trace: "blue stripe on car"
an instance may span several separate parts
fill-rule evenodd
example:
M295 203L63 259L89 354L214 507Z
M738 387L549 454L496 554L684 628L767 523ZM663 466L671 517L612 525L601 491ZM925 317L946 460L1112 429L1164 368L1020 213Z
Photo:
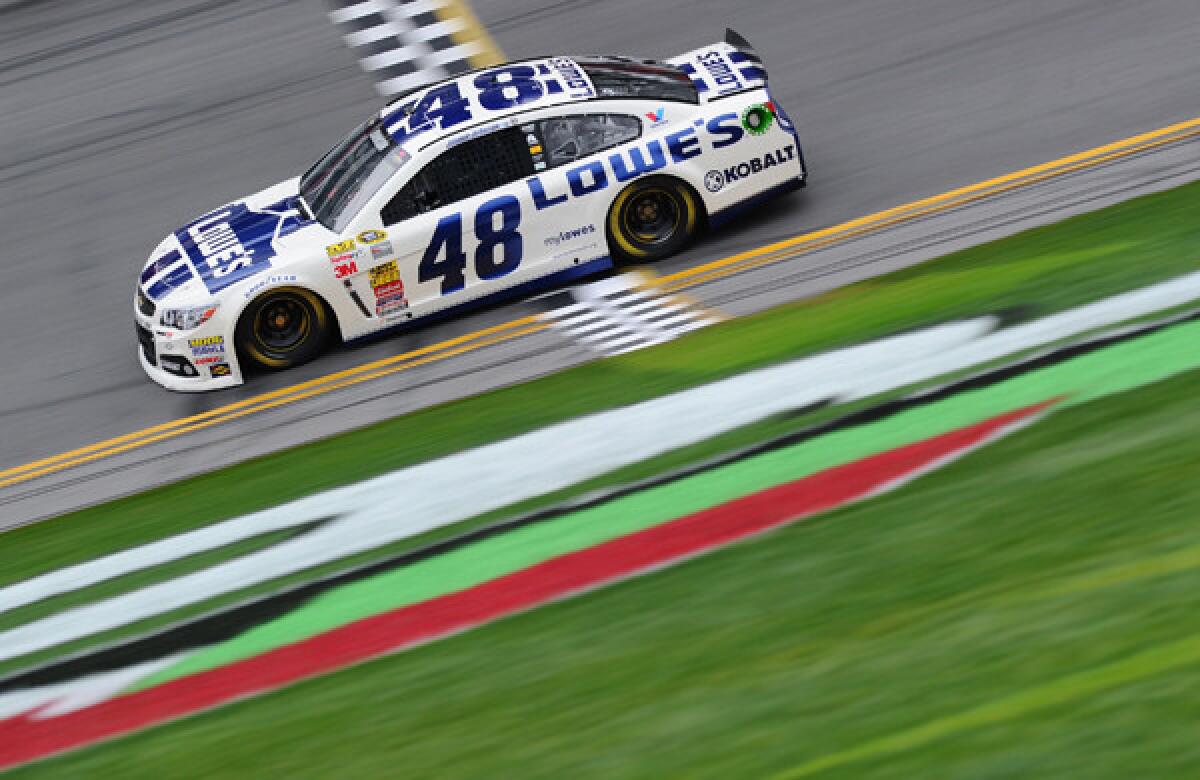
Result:
M181 260L181 256L178 250L171 250L148 264L144 269L140 277L140 281L144 284L152 278Z
M193 278L192 272L186 263L181 263L149 287L146 292L147 296L153 300L157 301L175 289L184 285Z

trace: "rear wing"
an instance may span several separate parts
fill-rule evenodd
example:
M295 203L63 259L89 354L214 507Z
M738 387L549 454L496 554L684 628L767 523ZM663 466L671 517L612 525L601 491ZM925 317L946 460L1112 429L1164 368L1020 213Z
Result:
M727 28L724 41L700 48L669 59L669 63L679 66L691 79L702 102L706 103L725 96L764 87L767 81L767 73L758 54L748 41L734 30Z

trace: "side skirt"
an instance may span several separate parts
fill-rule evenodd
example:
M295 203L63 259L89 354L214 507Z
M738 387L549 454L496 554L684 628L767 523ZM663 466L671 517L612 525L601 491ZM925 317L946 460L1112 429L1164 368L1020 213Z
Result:
M604 255L544 277L536 279L409 320L405 320L375 331L344 341L348 345L358 345L397 334L406 330L445 321L469 312L536 293L613 268L611 256Z

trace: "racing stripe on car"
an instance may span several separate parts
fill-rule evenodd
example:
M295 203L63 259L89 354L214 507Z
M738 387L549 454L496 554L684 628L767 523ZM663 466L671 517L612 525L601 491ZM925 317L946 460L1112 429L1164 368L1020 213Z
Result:
M540 316L559 333L593 351L606 355L617 355L672 340L686 333L722 321L722 317L714 312L706 310L682 296L658 292L649 285L650 275L644 272L623 274L612 278L574 287L556 295L541 299L543 305L550 309Z
M329 13L330 20L341 28L344 40L358 58L361 66L375 79L377 91L386 96L399 94L429 83L496 61L498 50L466 6L459 0L329 0L332 9Z

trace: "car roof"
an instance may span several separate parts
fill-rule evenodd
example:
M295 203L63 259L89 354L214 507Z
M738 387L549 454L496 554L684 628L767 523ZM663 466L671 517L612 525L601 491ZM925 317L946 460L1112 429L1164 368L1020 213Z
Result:
M547 107L584 102L598 98L595 87L584 66L605 65L634 69L649 67L675 68L668 63L619 57L584 57L548 56L517 61L468 72L440 82L416 88L394 98L379 113L384 129L397 144L403 144L419 136L422 143L427 145L453 133L466 121L475 124ZM500 90L511 81L511 76L501 78L502 74L518 68L531 70L538 94L515 104L495 108L496 99L491 100L492 106L485 105L480 96L489 88L477 86L477 80L493 73L492 88ZM510 86L504 97L512 94ZM432 121L440 115L441 121Z

